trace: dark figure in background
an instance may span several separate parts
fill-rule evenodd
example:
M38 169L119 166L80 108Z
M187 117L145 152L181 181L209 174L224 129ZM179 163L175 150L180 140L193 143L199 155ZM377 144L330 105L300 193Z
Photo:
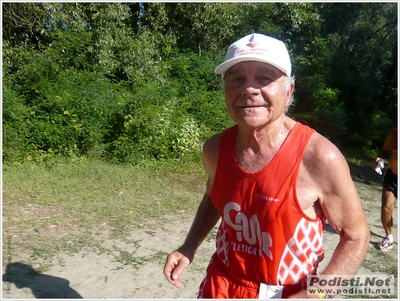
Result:
M387 160L388 164L388 167L384 174L381 201L382 202L381 209L381 220L385 232L385 236L381 243L376 246L383 251L386 251L393 248L393 243L394 241L392 232L393 220L392 215L397 197L397 172L398 166L397 155L398 133L398 128L392 130L387 134L383 145L373 163L373 167L377 167L380 160Z

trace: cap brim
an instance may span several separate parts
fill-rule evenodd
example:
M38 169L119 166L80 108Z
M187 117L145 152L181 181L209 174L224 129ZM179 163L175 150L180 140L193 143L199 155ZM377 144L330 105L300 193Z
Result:
M218 74L224 74L233 66L238 63L246 61L254 61L263 62L271 65L283 72L286 76L291 76L287 74L287 71L280 67L264 59L255 57L248 57L242 56L244 57L239 57L233 58L222 63L220 65L215 68L215 73Z

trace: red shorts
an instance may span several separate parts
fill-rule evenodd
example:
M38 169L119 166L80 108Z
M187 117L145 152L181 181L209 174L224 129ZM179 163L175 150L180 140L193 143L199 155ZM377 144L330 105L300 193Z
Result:
M206 271L206 275L200 285L199 289L198 298L226 298L233 299L237 298L246 299L257 299L259 294L260 283L257 283L237 277L227 272L225 267L216 254L214 254ZM283 288L282 298L286 298L289 296L306 288L306 280L295 285L288 285Z

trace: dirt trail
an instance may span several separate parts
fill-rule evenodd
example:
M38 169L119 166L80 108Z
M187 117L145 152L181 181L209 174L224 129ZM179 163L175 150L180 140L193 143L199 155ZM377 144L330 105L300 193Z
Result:
M183 213L167 220L150 221L145 225L131 229L128 239L123 240L110 238L106 228L102 230L103 234L97 237L97 247L85 249L76 254L68 254L61 251L53 258L51 267L41 274L36 273L33 269L37 269L44 263L40 261L31 262L28 254L22 250L17 254L11 254L10 262L16 263L12 275L12 283L4 281L8 274L3 263L3 298L12 299L52 298L135 299L185 299L196 298L198 286L202 279L209 260L215 249L213 239L214 231L200 247L192 264L181 277L185 288L178 289L170 285L164 278L162 271L166 255L181 244L190 226L193 216L187 213ZM380 221L380 207L381 179L370 167L351 166L352 175L361 199L369 224L371 235L371 242L363 264L358 273L360 275L393 274L397 277L398 257L398 247L397 240L393 249L384 253L374 248L375 244L381 241L384 233ZM326 265L338 241L338 236L328 225L324 237L324 243L326 258L321 264L321 269ZM8 239L12 240L12 233L3 236L3 255L7 250ZM397 204L394 213L394 236L398 238L397 225ZM54 236L57 232L57 228L47 230Z

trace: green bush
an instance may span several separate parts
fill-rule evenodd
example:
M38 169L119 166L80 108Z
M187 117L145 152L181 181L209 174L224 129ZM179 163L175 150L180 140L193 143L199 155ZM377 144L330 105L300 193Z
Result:
M223 59L223 53L218 53L208 52L201 56L194 53L183 53L171 58L168 63L170 67L169 75L174 81L179 98L179 106L192 116L201 127L201 140L203 141L211 135L221 131L232 124L232 119L227 115L222 88L222 78L214 73L214 69Z
M24 105L24 99L21 97L14 91L8 88L3 88L2 116L3 120L2 125L3 129L2 136L2 141L3 161L8 161L13 162L22 160L26 156L29 151L25 135L28 118L30 113L30 109Z
M221 79L210 72L210 67L213 63L211 58L204 57L204 65L200 56L195 59L190 55L186 57L179 56L181 64L175 65L175 70L162 82L143 79L133 84L114 84L102 74L74 69L66 69L55 74L50 72L49 65L40 58L21 69L20 78L26 80L25 85L16 87L18 92L7 90L5 94L5 113L4 127L7 150L3 156L7 160L16 155L13 150L20 142L20 159L41 160L57 155L66 156L105 158L114 162L126 162L137 163L143 160L188 158L194 155L198 157L203 142L214 133L221 131L233 123L226 112L221 85ZM29 74L39 63L44 64L36 74ZM198 82L194 76L197 71L203 79ZM43 70L48 70L49 75L44 74ZM12 114L16 114L18 118L11 118Z
M73 150L77 150L81 154L86 154L101 146L107 138L112 135L113 120L115 113L122 107L124 100L121 92L102 75L90 72L68 70L61 74L55 83L47 86L43 91L47 98L37 106L36 122L31 128L31 132L37 131L50 134L46 136L36 134L32 136L41 138L34 141L45 150L51 148L58 151Z
M157 82L149 82L146 84L135 87L135 93L128 99L122 112L122 116L124 120L122 132L117 139L109 143L108 148L108 156L114 160L136 162L145 159L154 159L178 158L195 150L200 145L200 129L195 121L185 110L180 104L180 100L176 97L174 89Z

